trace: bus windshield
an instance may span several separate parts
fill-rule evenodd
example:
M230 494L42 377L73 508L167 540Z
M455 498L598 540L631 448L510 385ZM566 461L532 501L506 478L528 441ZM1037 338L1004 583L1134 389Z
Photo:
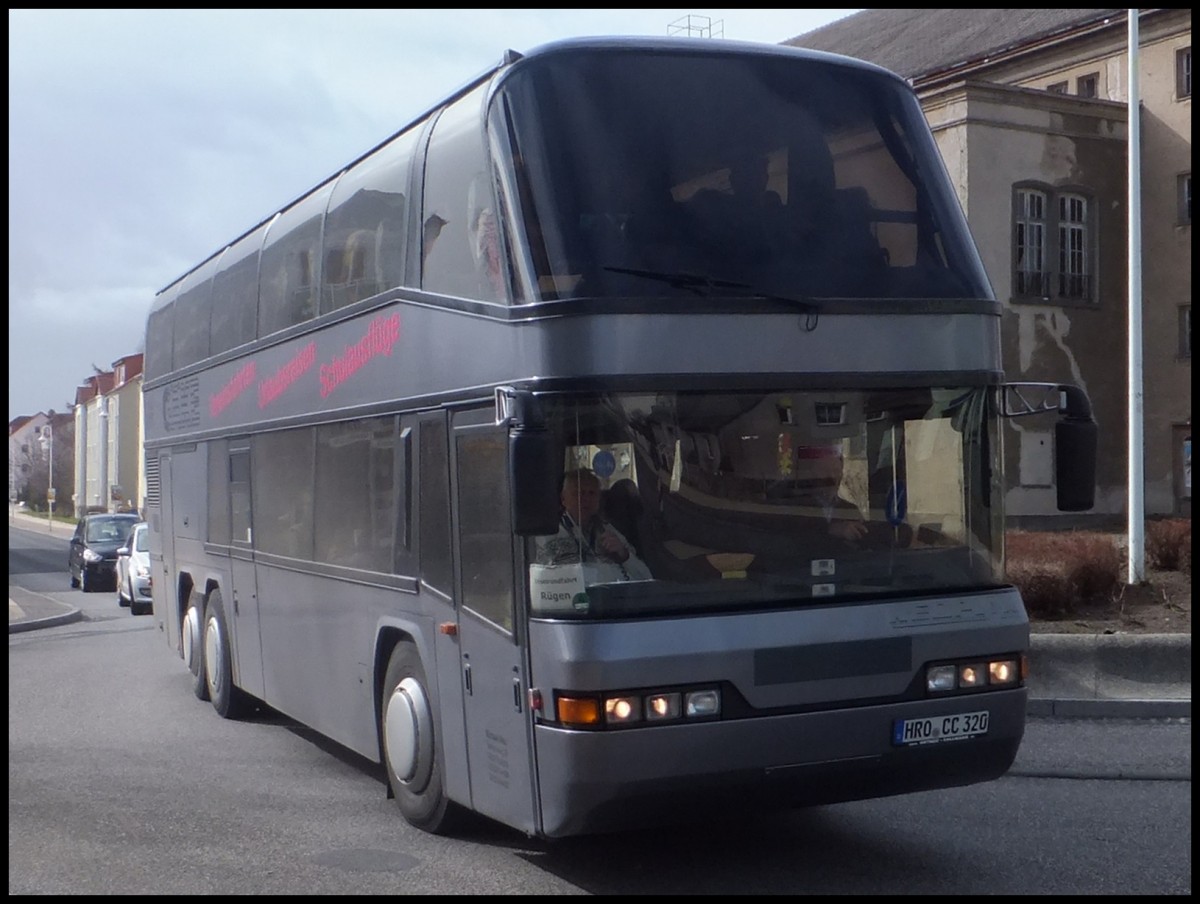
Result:
M531 607L535 617L606 618L817 602L963 590L1001 584L1000 531L994 521L996 412L986 390L948 387L936 389L622 394L557 399L550 404L552 429L560 431L566 450L562 524L557 534L528 540Z
M833 71L825 64L764 54L681 56L632 55L591 50L526 60L501 82L491 107L489 127L497 145L506 204L516 211L525 250L513 256L527 296L536 299L748 293L848 299L990 298L990 288L944 175L927 169L942 164L917 102L903 82L867 68Z

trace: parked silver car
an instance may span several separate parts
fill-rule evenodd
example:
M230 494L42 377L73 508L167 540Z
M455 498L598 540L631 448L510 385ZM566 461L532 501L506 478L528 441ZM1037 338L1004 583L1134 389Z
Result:
M147 522L138 522L131 529L125 544L117 550L117 585L118 601L121 606L129 606L133 615L147 614L152 611L152 582L148 549Z

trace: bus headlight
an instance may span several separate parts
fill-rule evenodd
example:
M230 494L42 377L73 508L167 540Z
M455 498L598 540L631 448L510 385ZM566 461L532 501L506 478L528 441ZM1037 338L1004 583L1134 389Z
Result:
M713 720L721 717L721 696L718 688L708 687L689 690L622 691L604 694L555 690L553 713L543 719L541 711L541 691L536 691L537 705L532 707L541 721L552 722L571 729L635 728L639 725L681 723L690 720Z
M939 695L956 692L967 692L1018 686L1026 676L1023 656L1012 655L988 660L974 660L962 662L937 664L926 668L926 693Z
M689 692L685 698L685 712L688 717L711 717L720 715L721 708L719 691L714 689Z
M681 711L681 695L677 693L652 694L646 698L646 717L648 721L654 721L678 718Z
M640 698L629 696L611 697L605 699L605 721L610 724L627 724L640 721L642 717L642 702Z

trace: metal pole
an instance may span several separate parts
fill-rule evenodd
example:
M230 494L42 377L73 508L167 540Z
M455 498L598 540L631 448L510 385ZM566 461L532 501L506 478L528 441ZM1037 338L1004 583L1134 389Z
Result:
M53 430L51 424L47 424L46 429L48 440L48 451L49 455L48 474L48 492L47 496L48 512L48 532L52 532L52 523L54 502L51 498L53 491Z
M1128 79L1129 85L1128 118L1128 338L1129 345L1128 440L1128 570L1127 585L1142 583L1144 576L1144 486L1142 334L1140 168L1140 107L1138 77L1138 9L1127 10L1128 38Z

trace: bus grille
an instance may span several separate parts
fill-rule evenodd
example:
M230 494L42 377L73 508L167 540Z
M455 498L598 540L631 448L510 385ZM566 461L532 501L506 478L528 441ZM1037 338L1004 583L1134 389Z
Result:
M146 453L145 458L146 492L146 507L158 509L161 502L161 486L159 458L156 453Z

